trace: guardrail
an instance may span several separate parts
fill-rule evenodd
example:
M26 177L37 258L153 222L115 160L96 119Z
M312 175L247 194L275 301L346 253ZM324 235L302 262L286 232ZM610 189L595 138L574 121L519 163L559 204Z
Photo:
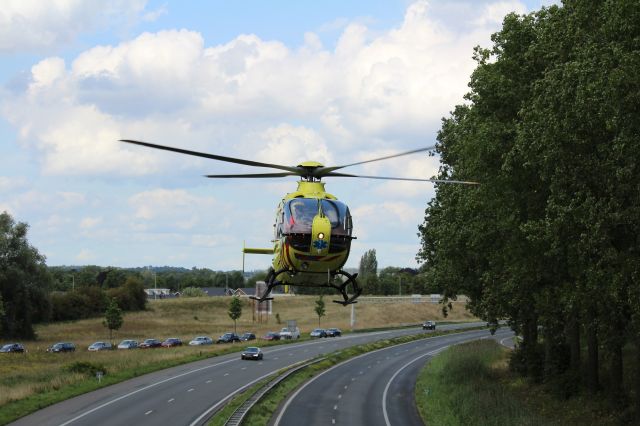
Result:
M292 374L308 366L322 361L326 359L326 357L322 357L304 363L285 372L275 378L258 390L248 399L234 411L225 424L225 426L238 426L240 425L251 408L260 401L260 399L278 384Z

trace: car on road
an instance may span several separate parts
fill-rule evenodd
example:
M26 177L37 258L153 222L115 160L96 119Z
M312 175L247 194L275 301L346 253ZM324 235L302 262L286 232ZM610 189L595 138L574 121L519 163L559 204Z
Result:
M75 350L75 346L73 343L67 342L58 342L60 343L56 343L48 348L47 352L57 353L64 352L74 352Z
M198 336L189 342L189 345L194 346L205 345L209 345L213 344L213 340L210 337L206 336Z
M139 348L144 349L153 348L157 348L161 347L162 343L159 340L151 338L152 339L145 339L139 346Z
M327 335L326 330L318 328L319 329L314 329L310 334L311 337L314 338L322 338L327 337Z
M173 347L182 346L183 343L182 343L181 339L177 338L167 338L163 343L162 341L161 346L164 347Z
M240 338L241 341L245 341L254 340L256 339L256 335L253 333L249 332L245 332Z
M337 337L341 336L341 330L337 328L330 328L326 330L327 337Z
M138 342L135 340L124 340L119 343L117 347L119 349L134 349L138 348Z
M424 330L435 330L436 328L436 322L430 320L423 323L422 328Z
M225 343L240 342L240 338L237 334L229 332L227 332L219 337L216 342L217 343Z
M278 333L274 332L267 332L262 338L263 340L272 341L276 341L280 340L280 336Z
M298 339L300 336L300 332L298 328L296 327L284 327L286 328L282 328L281 332L279 333L281 338L284 339Z
M99 341L94 343L88 347L88 351L95 351L112 350L113 348L111 343Z
M241 360L250 359L262 360L263 358L263 354L260 348L256 347L247 347L241 354Z
M25 349L23 345L19 343L10 343L3 345L0 349L0 353L24 353Z

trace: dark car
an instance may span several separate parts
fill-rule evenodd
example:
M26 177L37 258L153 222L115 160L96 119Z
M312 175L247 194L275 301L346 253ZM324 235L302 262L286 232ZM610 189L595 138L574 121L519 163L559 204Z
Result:
M431 320L423 323L422 328L424 330L434 330L436 329L436 325L435 321L431 321Z
M315 338L323 338L327 337L327 335L326 330L322 329L315 329L310 333L310 337Z
M237 334L229 332L224 334L217 339L216 343L225 343L240 342L240 338Z
M47 352L59 353L60 352L74 352L75 350L75 346L73 343L65 342L61 342L53 345L47 349Z
M113 348L110 342L103 342L99 341L94 343L88 347L88 351L95 351L112 350Z
M157 348L161 347L162 343L159 340L155 339L147 339L138 346L138 347L142 349L153 348Z
M326 330L326 333L327 337L337 337L341 336L341 330L337 328L330 328Z
M254 340L256 339L256 337L254 333L246 332L240 338L241 341L245 341Z
M182 343L181 339L177 338L168 338L160 345L163 347L173 347L182 346L183 343Z
M274 332L267 332L262 338L263 340L272 341L276 341L280 340L280 336L278 333Z
M0 349L0 353L24 353L25 351L24 347L22 344L18 343L11 343L3 345Z
M247 347L241 354L241 359L245 360L246 359L251 359L262 360L263 358L263 354L259 347Z

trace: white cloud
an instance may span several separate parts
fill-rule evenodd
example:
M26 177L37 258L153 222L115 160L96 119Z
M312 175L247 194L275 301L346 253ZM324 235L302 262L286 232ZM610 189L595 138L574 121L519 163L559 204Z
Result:
M80 33L93 31L105 27L112 26L116 23L128 23L131 19L135 19L144 9L146 0L94 0L90 1L74 0L51 0L47 1L31 0L4 0L0 12L0 52L15 52L29 50L41 50L72 42Z
M504 16L510 13L514 12L519 14L523 14L527 12L526 6L518 1L499 1L501 2L492 3L484 6L484 10L474 23L480 26L485 26L490 25L494 27L502 23Z
M96 259L96 255L89 249L84 249L80 250L75 257L75 260L82 263L90 263L94 260Z
M86 217L81 220L80 224L80 228L87 230L95 228L95 227L103 222L103 218L101 217Z

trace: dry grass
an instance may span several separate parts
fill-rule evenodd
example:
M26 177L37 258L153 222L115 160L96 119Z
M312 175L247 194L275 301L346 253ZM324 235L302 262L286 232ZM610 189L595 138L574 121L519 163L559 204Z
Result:
M108 373L112 373L140 368L150 363L183 358L200 352L213 354L222 350L222 346L188 347L165 349L118 351L90 353L85 350L93 341L108 340L108 331L102 324L101 318L38 326L37 331L39 338L36 342L26 342L27 354L1 354L0 359L0 407L8 402L84 380L85 376L63 372L63 367L77 361L87 361L104 366ZM123 327L114 334L114 343L126 338L141 340L152 337L162 339L169 337L179 337L186 343L196 335L208 335L214 339L224 332L233 330L233 323L228 316L229 298L223 297L180 299L151 301L148 311L126 314ZM273 303L273 315L262 323L253 319L250 300L243 300L243 314L237 324L237 332L251 331L260 336L269 331L278 330L290 319L296 319L302 333L307 335L319 323L314 311L316 297L308 296L276 298ZM371 304L365 302L356 305L356 328L390 327L418 323L427 319L443 320L439 305L427 303L418 304L404 303ZM351 308L332 303L330 298L326 298L326 315L321 320L322 327L337 327L349 331ZM49 354L45 352L47 347L58 341L70 341L76 344L76 353ZM447 319L451 321L466 321L474 318L458 304L459 308L454 310ZM274 318L278 312L283 324L278 324Z

